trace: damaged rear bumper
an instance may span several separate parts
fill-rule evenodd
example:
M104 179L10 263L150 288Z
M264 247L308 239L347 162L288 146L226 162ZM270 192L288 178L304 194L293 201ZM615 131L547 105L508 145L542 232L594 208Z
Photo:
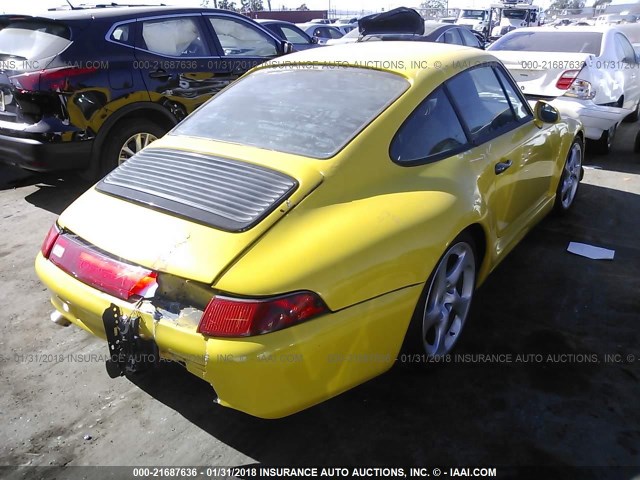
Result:
M633 110L616 107L603 106L595 104L591 101L585 101L567 97L558 97L548 102L557 109L561 115L577 119L583 124L586 138L593 140L599 140L604 132L619 124L625 117L633 113Z
M220 404L261 418L278 418L291 414L325 400L388 370L394 363L421 290L421 285L414 285L293 327L264 335L242 338L208 338L196 332L196 325L164 318L154 318L152 305L143 302L136 314L140 316L139 332L141 336L157 344L161 358L180 362L190 372L210 383L216 392ZM102 318L102 313L114 303L126 315L131 315L134 305L103 293L74 279L39 254L36 260L36 271L44 283L52 290L52 304L65 318L93 334L106 339Z

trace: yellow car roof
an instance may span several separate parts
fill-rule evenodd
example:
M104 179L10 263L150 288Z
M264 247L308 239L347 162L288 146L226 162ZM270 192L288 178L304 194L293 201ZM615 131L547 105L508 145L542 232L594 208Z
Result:
M372 41L365 42L321 47L294 53L274 59L260 65L257 69L272 67L281 68L290 65L298 65L313 64L333 66L337 68L351 66L377 69L397 73L410 78L414 78L430 68L435 70L449 66L456 62L457 68L498 60L483 50L463 46L421 41Z

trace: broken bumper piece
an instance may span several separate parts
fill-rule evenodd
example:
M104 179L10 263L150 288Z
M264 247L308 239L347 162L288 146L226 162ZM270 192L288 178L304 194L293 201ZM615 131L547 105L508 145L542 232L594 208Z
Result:
M128 316L123 315L119 307L113 303L103 312L102 319L109 350L109 358L106 362L106 368L110 378L116 378L123 375L136 373L158 365L159 359L159 352L157 346L153 340L146 340L140 336L139 329L141 317L134 312Z

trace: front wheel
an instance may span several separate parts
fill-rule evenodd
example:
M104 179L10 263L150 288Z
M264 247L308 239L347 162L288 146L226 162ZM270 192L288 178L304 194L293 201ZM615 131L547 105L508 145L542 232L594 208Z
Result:
M568 211L573 204L576 197L580 181L582 177L582 164L584 156L583 142L581 138L576 137L571 146L564 165L556 193L555 210L561 213Z
M477 264L474 241L470 235L463 233L456 238L445 252L427 282L423 293L414 313L403 348L406 353L433 356L440 356L448 354L457 342L468 317L475 288Z
M101 174L104 175L125 162L134 155L151 143L161 137L166 133L166 129L151 121L147 120L127 120L115 128L111 134L101 159Z

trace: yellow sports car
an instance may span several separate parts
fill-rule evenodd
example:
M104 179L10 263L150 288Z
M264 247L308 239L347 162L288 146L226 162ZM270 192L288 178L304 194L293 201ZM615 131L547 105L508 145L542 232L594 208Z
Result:
M37 274L52 291L53 321L73 323L108 341L110 356L106 369L113 376L134 372L162 359L176 361L213 386L220 404L266 419L285 416L330 398L391 368L402 348L419 356L448 354L463 332L474 290L535 224L554 208L564 212L572 206L582 174L583 130L574 119L560 119L557 110L541 101L532 109L503 65L487 52L463 47L419 42L374 42L305 51L260 66L205 104L166 135L117 168L68 207L48 234L36 259Z

